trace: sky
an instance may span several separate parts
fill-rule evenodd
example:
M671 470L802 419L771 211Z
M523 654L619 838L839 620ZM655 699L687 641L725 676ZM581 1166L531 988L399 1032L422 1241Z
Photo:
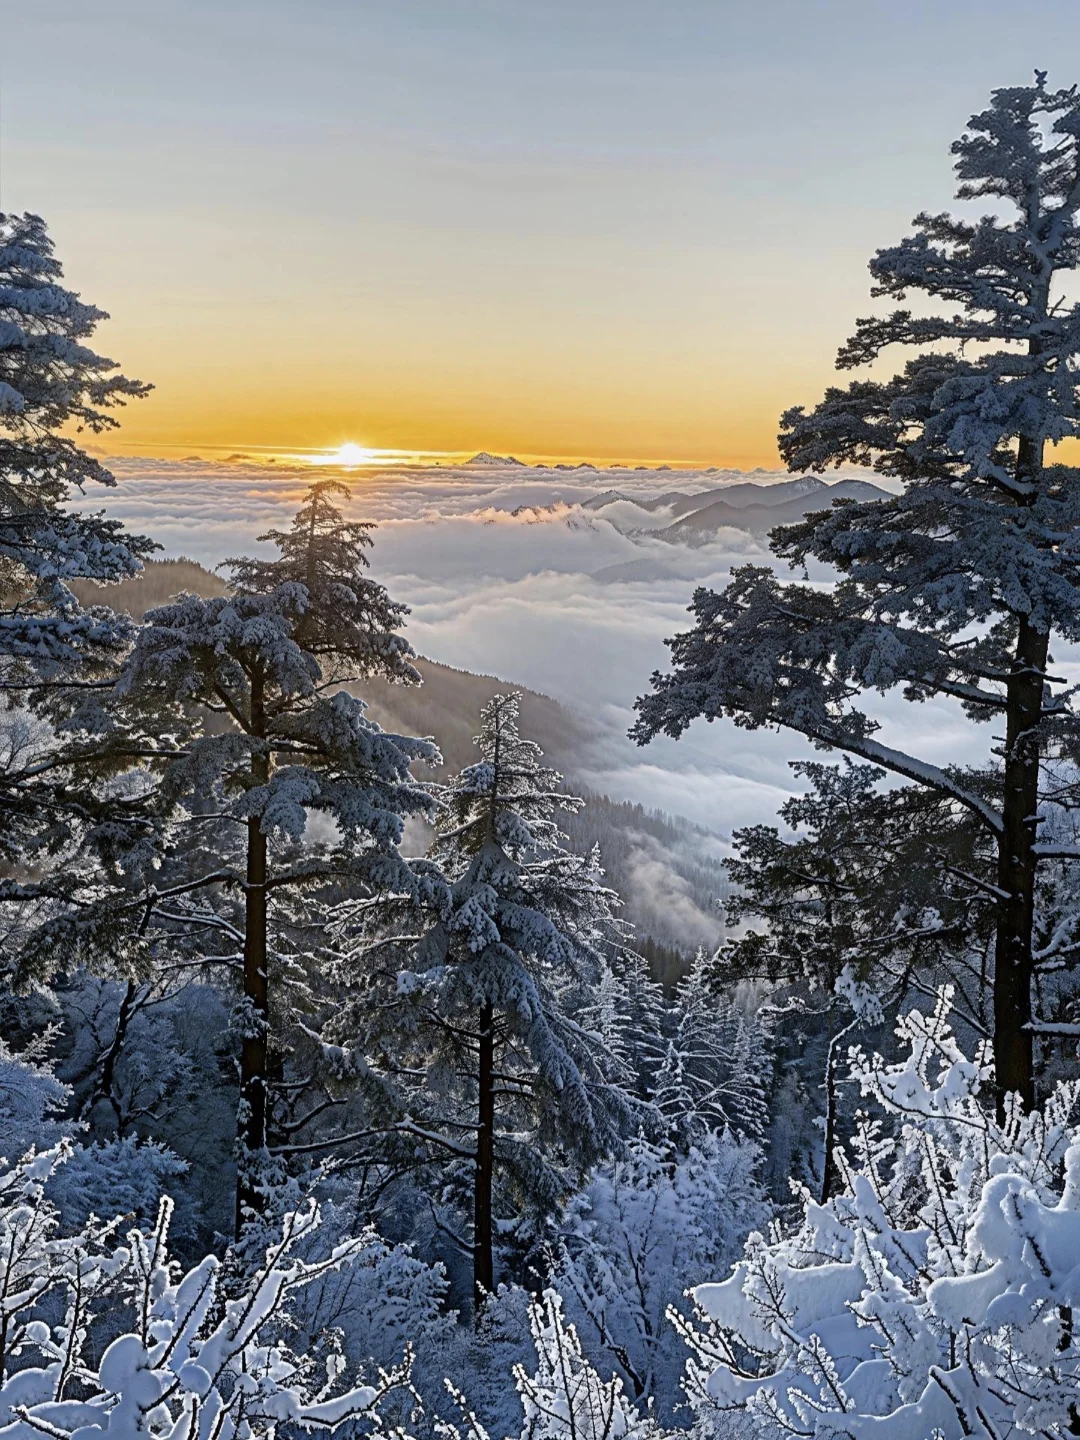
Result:
M776 466L776 416L791 403L811 403L828 381L835 349L867 306L866 262L875 247L896 241L919 209L945 207L953 190L947 147L994 85L1027 83L1036 64L1060 84L1080 77L1056 68L1058 57L1080 56L1080 6L1065 0L908 0L543 0L95 0L0 0L0 206L46 216L71 285L114 316L97 338L129 373L156 384L152 397L129 410L111 449L164 456L363 445L393 449Z

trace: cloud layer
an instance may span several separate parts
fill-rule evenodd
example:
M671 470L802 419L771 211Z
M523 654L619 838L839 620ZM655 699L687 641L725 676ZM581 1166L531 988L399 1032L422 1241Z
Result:
M377 521L372 572L411 607L408 635L418 651L443 662L530 686L550 694L586 717L593 739L580 765L580 777L599 791L684 815L722 836L738 825L770 818L794 785L788 761L812 753L793 735L739 730L727 722L696 724L678 743L662 739L641 750L625 739L635 696L647 689L650 673L666 664L665 638L685 626L690 595L697 584L723 585L733 565L767 559L766 541L743 530L721 530L707 544L691 549L649 534L671 521L666 509L648 512L632 502L674 490L701 490L748 478L765 483L785 477L763 473L564 470L490 466L432 467L348 472L351 516ZM185 555L212 567L228 556L252 551L264 530L287 525L314 473L310 467L123 459L113 463L118 488L88 496L85 502L156 538L167 556ZM945 702L912 707L893 696L875 706L889 735L933 762L962 758L969 752L971 727ZM598 510L583 507L590 498L610 487L629 497Z

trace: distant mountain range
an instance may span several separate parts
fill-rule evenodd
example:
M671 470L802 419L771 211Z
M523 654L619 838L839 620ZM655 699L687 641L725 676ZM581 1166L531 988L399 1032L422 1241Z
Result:
M523 462L512 456L501 456L482 451L477 453L464 463L468 466L495 467L495 468L516 467L525 468Z
M835 500L848 499L864 502L891 498L885 489L862 479L845 479L830 483L816 476L802 476L773 484L762 484L747 480L695 493L671 491L645 499L616 490L605 491L584 502L583 508L598 512L617 502L627 503L647 513L670 513L674 523L664 528L649 527L652 534L670 542L692 545L703 544L723 528L734 528L763 534L778 526L796 522L815 510L827 509Z

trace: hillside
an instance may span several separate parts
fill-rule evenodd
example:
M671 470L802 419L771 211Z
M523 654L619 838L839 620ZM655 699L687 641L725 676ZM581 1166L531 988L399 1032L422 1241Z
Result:
M226 585L223 579L191 559L182 558L158 561L145 560L142 575L115 585L104 585L91 581L75 581L70 584L82 604L106 604L139 620L149 610L164 603L181 592L188 591L208 598L225 593Z
M665 815L603 795L589 795L584 811L564 823L575 848L583 851L598 843L609 883L624 900L623 916L638 928L643 948L651 939L657 978L671 984L683 954L700 944L716 945L723 927L717 905L727 889L713 839L681 817ZM349 688L368 702L370 716L386 730L434 737L442 753L445 765L425 774L437 782L476 759L472 739L477 730L480 710L495 694L512 689L521 695L521 730L540 745L548 762L574 782L577 757L590 736L587 722L547 695L493 677L462 671L421 656L416 662L424 683L420 686L395 685L373 679ZM191 560L148 561L143 576L108 587L82 581L73 586L84 603L106 603L137 618L184 590L210 597L225 593L222 579Z

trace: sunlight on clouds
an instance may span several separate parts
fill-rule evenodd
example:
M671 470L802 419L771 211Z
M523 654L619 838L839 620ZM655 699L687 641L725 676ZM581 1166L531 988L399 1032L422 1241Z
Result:
M672 519L667 506L645 511L635 500L751 479L763 483L784 478L778 473L604 470L479 463L422 464L347 443L320 453L322 464L341 470L351 493L343 505L350 518L375 521L372 573L411 609L406 632L419 652L448 664L546 692L586 718L592 735L577 777L596 790L681 813L725 837L733 826L772 819L781 800L797 786L788 761L814 754L798 737L698 723L677 743L661 737L642 751L626 738L635 696L646 690L651 671L668 663L664 638L686 627L691 594L697 585L723 586L733 565L768 562L764 536L725 527L699 547L671 543L655 533ZM115 491L88 495L83 502L161 540L166 555L191 557L212 569L226 556L258 550L257 536L287 525L312 479L311 455L282 457L272 466L253 456L235 456L230 463L126 458L110 462L119 482ZM964 757L968 725L943 702L913 708L891 696L873 700L886 738L898 725L937 762ZM621 498L600 510L585 504L600 491L616 491Z

